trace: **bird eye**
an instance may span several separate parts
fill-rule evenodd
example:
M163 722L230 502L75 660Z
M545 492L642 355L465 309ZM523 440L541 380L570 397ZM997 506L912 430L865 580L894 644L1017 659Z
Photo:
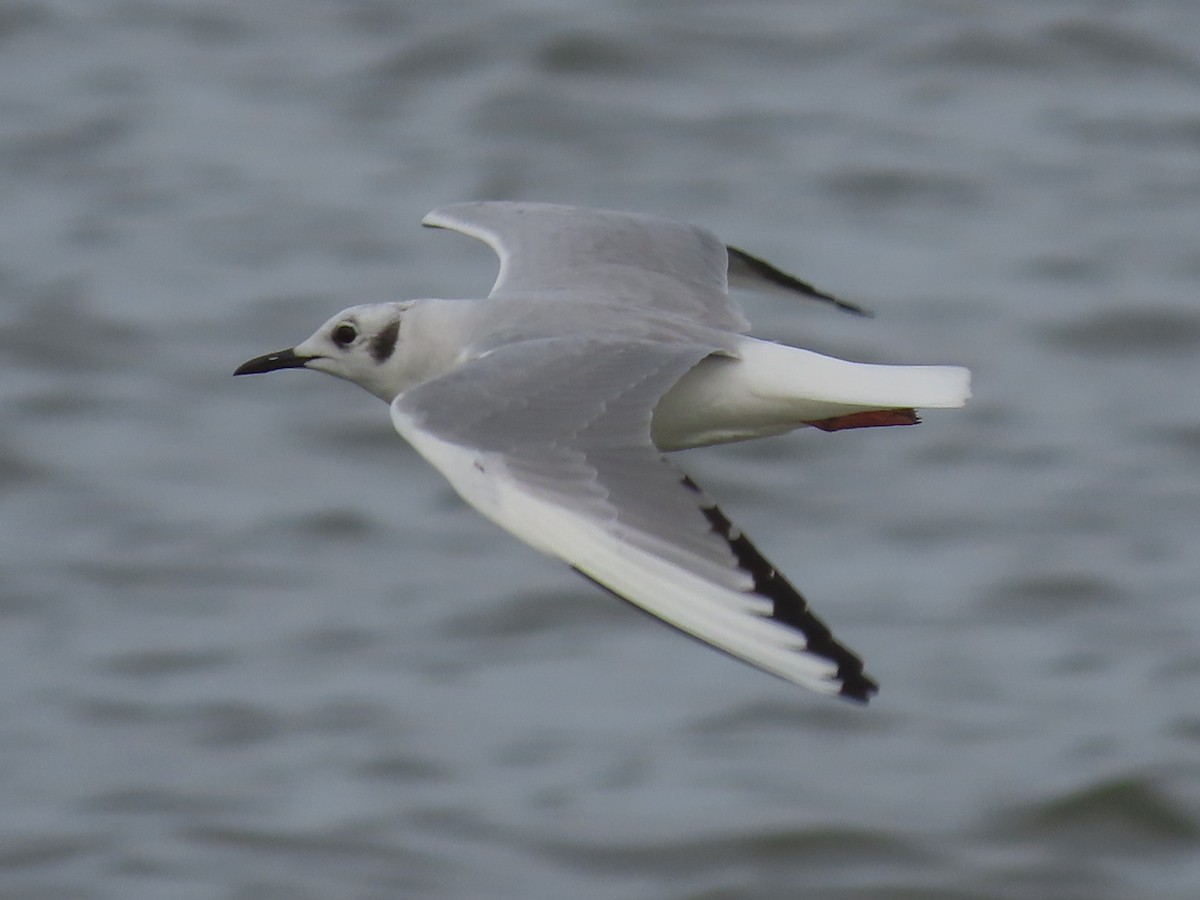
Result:
M331 336L334 343L341 347L345 347L352 343L358 335L357 329L353 324L347 323L340 323L333 331Z

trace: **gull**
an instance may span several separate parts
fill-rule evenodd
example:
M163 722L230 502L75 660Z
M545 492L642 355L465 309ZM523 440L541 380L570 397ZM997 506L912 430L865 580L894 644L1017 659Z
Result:
M492 201L447 205L428 214L423 225L460 232L490 245L500 259L499 274L487 299L421 299L360 305L341 311L301 344L245 362L235 376L295 368L315 369L355 383L389 404L392 425L479 513L536 549L561 560L604 589L695 638L771 674L815 691L865 703L878 689L859 656L841 644L798 592L696 483L664 458L671 451L777 435L808 425L827 431L917 423L917 408L961 408L969 397L969 371L956 366L866 365L754 338L728 288L801 296L862 315L866 313L695 226L639 214L545 204Z

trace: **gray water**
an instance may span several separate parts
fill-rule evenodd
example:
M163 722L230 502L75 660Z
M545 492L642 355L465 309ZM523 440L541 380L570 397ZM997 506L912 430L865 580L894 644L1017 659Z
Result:
M0 12L0 899L20 898L839 898L1189 898L1200 896L1200 302L1200 8L1190 2L720 2L183 0L3 0ZM417 227L430 207L493 196L628 208L691 220L878 313L865 321L772 298L744 298L757 334L860 360L968 364L976 397L965 411L929 412L920 428L813 433L687 454L678 459L796 582L883 685L866 710L804 693L657 627L476 517L391 431L384 406L355 387L305 372L232 380L243 359L299 341L340 307L378 299L485 294L496 263L482 244Z

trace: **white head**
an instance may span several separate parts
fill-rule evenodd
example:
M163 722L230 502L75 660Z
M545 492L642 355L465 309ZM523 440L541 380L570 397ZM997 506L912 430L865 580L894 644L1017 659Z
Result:
M325 372L359 385L389 403L407 384L400 348L403 314L413 305L410 301L369 304L352 307L331 318L310 337L295 347L251 359L237 369L233 375L256 374L289 368L305 368Z

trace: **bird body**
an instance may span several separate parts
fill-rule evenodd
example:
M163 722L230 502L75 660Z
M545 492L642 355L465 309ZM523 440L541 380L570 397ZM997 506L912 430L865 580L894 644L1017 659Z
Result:
M836 640L799 594L695 484L665 461L664 452L784 433L810 424L824 430L916 423L915 409L961 407L969 395L969 372L952 366L889 366L855 363L747 336L748 324L728 295L728 284L815 299L855 313L859 310L693 226L641 215L549 205L491 202L449 206L431 213L424 222L484 240L500 257L500 274L487 300L428 299L359 305L340 312L300 345L246 362L235 375L308 367L352 381L390 404L392 424L479 512L537 549L560 559L611 592L683 631L768 672L818 691L864 701L877 689L859 658Z

